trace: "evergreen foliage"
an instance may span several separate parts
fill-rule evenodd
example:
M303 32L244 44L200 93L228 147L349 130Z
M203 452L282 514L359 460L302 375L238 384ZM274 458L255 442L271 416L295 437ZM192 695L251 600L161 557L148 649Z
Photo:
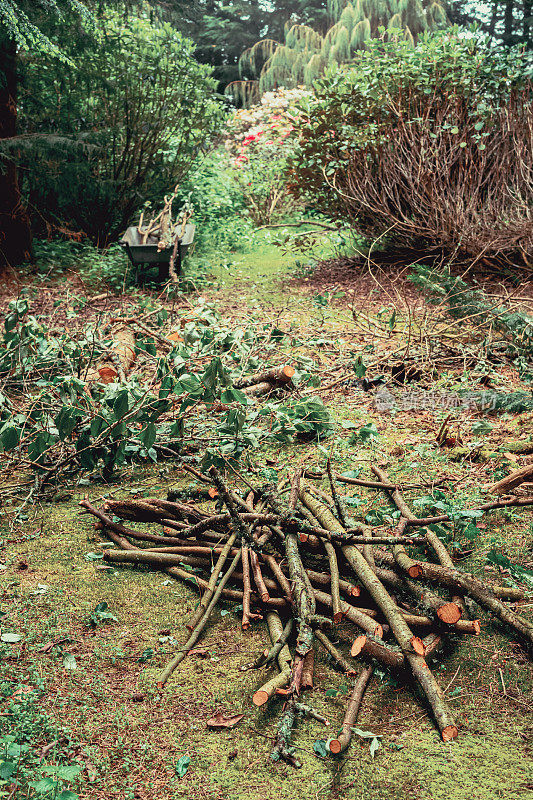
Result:
M380 28L403 29L406 40L413 45L426 30L433 30L447 26L446 10L439 0L358 0L355 4L347 0L328 0L327 9L330 25L323 35L308 25L296 24L286 28L283 40L262 39L243 52L239 61L241 80L232 82L225 92L245 107L251 98L256 101L258 92L271 91L281 86L292 88L302 84L310 87L328 65L349 63L357 51L363 49L367 41L377 36ZM253 92L250 87L250 78L253 78Z
M50 15L62 16L63 11L74 11L87 26L93 26L94 18L86 5L79 0L0 0L0 35L15 42L20 49L36 52L43 52L57 57L64 58L62 51L43 31L41 23Z

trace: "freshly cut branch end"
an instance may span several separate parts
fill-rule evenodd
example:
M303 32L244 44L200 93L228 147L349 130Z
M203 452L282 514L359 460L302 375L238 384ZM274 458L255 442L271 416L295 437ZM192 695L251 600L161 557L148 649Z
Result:
M462 611L455 602L448 602L441 606L437 611L437 615L441 621L447 624L454 624L459 621L462 615Z
M442 738L444 742L450 741L454 739L458 736L458 728L454 725L449 725L443 729L441 733Z
M414 636L410 639L410 643L414 652L421 656L424 656L426 651L423 640L418 637Z

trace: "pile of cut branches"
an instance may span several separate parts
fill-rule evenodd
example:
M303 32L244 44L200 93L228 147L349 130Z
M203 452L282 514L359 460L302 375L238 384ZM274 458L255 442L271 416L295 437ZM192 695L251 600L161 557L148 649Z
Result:
M451 520L445 515L423 519L413 516L402 491L379 466L372 466L376 481L335 475L328 462L329 494L311 482L324 476L300 471L274 485L254 487L248 483L244 493L228 486L214 465L206 475L186 466L199 482L198 501L216 501L214 512L191 502L190 491L186 502L174 491L171 500L150 499L108 500L100 510L86 500L81 503L84 511L97 517L96 528L117 546L103 554L107 562L143 565L162 570L174 578L195 583L202 596L187 626L191 633L161 674L158 685L161 691L171 675L194 647L218 601L231 600L241 602L243 630L265 615L271 642L247 669L269 669L254 694L253 703L260 708L279 695L285 700L271 757L298 765L291 739L296 719L304 714L329 724L320 714L299 699L303 690L313 686L314 647L320 644L342 672L355 678L342 727L326 742L330 753L339 754L348 748L362 697L376 664L401 673L407 681L419 685L444 742L458 736L457 725L428 663L441 649L449 636L479 634L481 621L471 615L473 603L505 625L527 647L533 646L533 624L504 601L517 602L523 598L522 589L488 583L456 567L445 544L431 527ZM390 535L380 535L367 525L351 521L336 488L337 481L383 491L400 511L398 526ZM352 627L350 655L368 662L357 676L356 664L338 647L340 621ZM483 509L532 505L533 499L513 497L484 504ZM115 519L161 525L162 531L132 529ZM422 557L412 558L405 545L415 545Z

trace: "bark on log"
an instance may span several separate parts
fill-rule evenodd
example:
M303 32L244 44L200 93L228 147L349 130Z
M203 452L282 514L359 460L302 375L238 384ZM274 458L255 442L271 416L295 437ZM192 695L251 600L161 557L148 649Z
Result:
M234 383L234 388L242 389L254 386L258 384L267 383L272 390L272 384L286 384L290 383L295 373L295 369L290 365L283 366L274 368L245 377Z
M350 676L355 675L356 671L353 666L349 664L342 654L321 630L316 630L315 635L317 639L322 645L326 651L341 670L346 674Z
M362 670L354 685L347 707L340 734L335 738L329 740L329 749L333 754L337 755L345 751L349 745L352 737L353 728L356 723L363 695L373 673L373 666L368 666Z
M277 657L279 669L279 673L274 675L259 689L253 694L253 703L259 707L263 706L276 693L276 689L286 686L290 679L291 675L291 665L292 659L288 645L284 644ZM267 623L272 644L273 646L283 635L284 630L279 616L276 612L269 612L266 616Z
M487 490L490 494L506 494L523 483L533 479L533 463L532 463L512 472L507 476L499 481L491 485Z
M342 551L359 579L365 586L383 613L390 625L396 639L410 666L414 676L421 687L431 707L443 740L447 741L457 737L458 730L446 703L442 692L423 657L425 649L421 640L413 635L387 591L357 548L352 545L342 545ZM302 499L324 527L342 531L342 526L326 508L319 506L304 490Z
M109 354L96 366L96 373L92 373L88 376L88 380L98 380L102 383L106 384L118 381L123 382L136 358L135 349L135 336L130 327L122 325L117 325L112 332L113 341Z

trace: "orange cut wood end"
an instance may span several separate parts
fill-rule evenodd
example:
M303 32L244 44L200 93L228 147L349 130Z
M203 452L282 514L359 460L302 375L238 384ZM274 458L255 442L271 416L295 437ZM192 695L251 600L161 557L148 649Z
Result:
M250 622L248 621L243 621L241 624L243 632L249 629L250 627Z
M253 702L257 707L261 707L268 701L269 697L268 693L265 690L261 689L255 692L253 696Z
M331 740L330 740L328 745L331 753L336 754L340 753L342 748L341 742L337 739L333 739Z
M351 648L351 656L354 657L358 655L363 649L367 641L367 637L364 635L359 635L354 641Z
M350 590L350 595L353 597L358 597L361 595L361 591L360 587L356 586L352 586Z
M473 620L473 625L474 633L475 635L479 635L481 631L481 625L480 620Z
M98 373L102 383L106 384L114 381L118 375L117 371L109 367L102 367L98 369Z
M458 736L458 728L454 725L449 725L442 730L441 734L443 741L450 741L454 739Z
M415 579L419 577L422 573L422 568L417 564L413 564L415 565L410 566L408 570L408 573L411 578Z
M262 602L267 602L270 600L270 596L268 592L264 592L261 594L261 598ZM261 615L258 615L259 618L261 618Z
M290 365L286 365L282 367L281 373L285 378L289 380L294 376L295 372L296 371L294 367Z
M420 656L424 656L426 651L423 641L419 637L413 636L411 639L411 645L414 651Z
M443 605L437 610L437 615L441 621L447 624L454 624L460 619L462 615L462 611L456 603L452 602L448 602Z
M211 487L210 489L209 487L208 493L209 497L214 498L218 496L218 491L215 487Z
M383 632L384 634L383 628L381 624L377 623L374 632L374 636L377 638L383 638Z
M309 538L308 534L301 532L300 531L299 537L299 541L303 543L307 542Z
M333 616L333 620L334 624L340 624L345 614L341 611L338 612L336 612Z

